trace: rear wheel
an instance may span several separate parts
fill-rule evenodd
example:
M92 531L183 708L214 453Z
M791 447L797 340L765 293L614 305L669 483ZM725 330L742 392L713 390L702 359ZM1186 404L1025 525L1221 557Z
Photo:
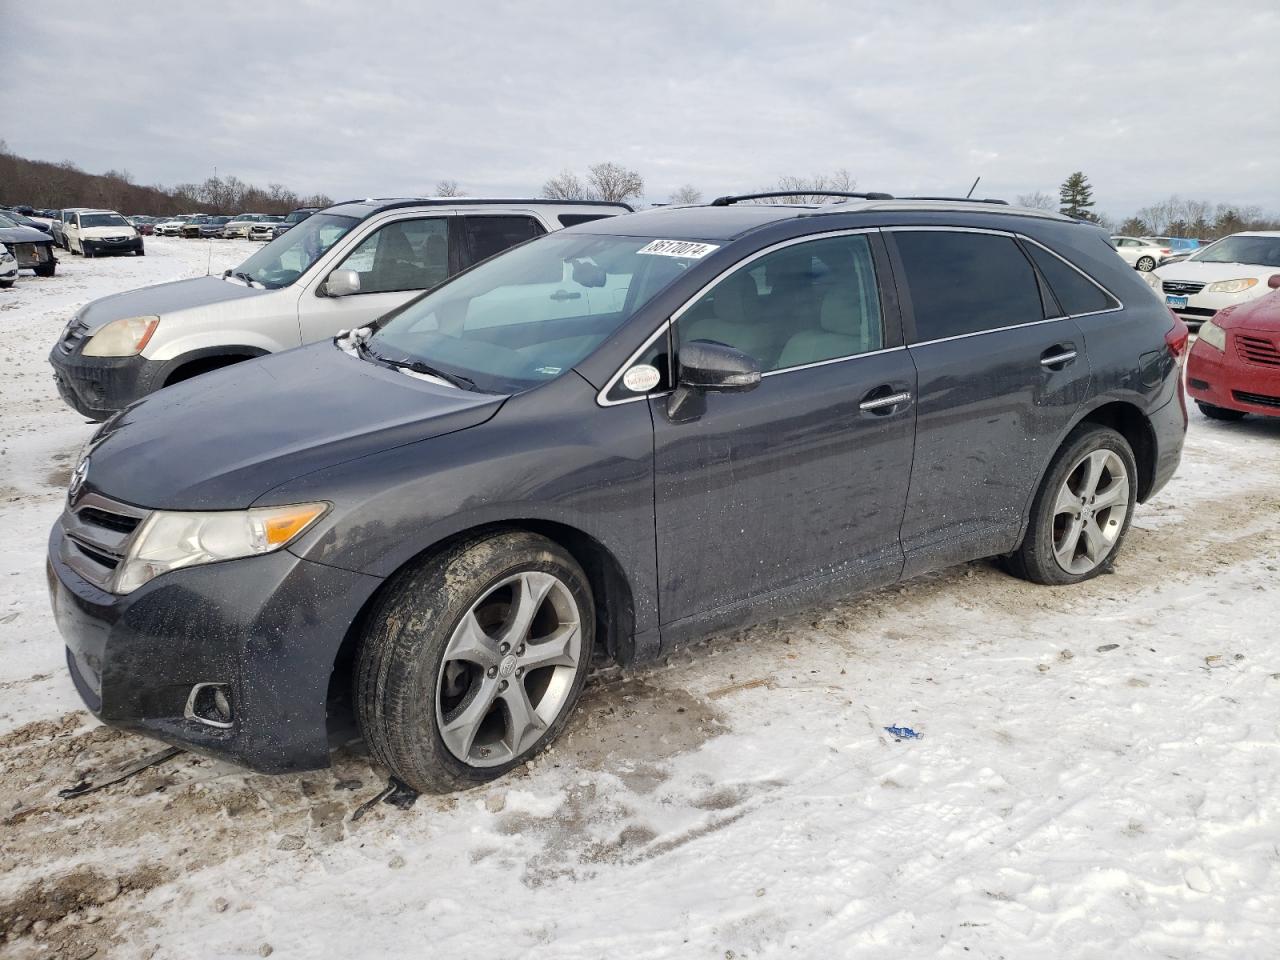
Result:
M1150 256L1144 256L1139 258L1136 264L1137 269L1142 272L1148 272L1154 269L1156 265L1154 258Z
M1048 470L1034 500L1027 532L1020 547L1005 560L1010 573L1036 583L1056 585L1076 583L1093 577L1111 567L1130 525L1136 501L1136 463L1130 445L1119 432L1094 424L1083 424L1071 433Z
M1238 421L1242 419L1246 416L1246 412L1221 407L1200 401L1196 401L1198 407L1205 416L1212 419L1223 421Z
M33 268L36 275L40 277L54 277L56 269L56 263L42 264Z
M594 645L594 606L586 575L568 553L545 537L514 530L462 542L400 575L373 607L358 653L355 696L360 726L373 754L406 784L422 792L441 792L468 788L496 778L529 759L559 735L581 694Z

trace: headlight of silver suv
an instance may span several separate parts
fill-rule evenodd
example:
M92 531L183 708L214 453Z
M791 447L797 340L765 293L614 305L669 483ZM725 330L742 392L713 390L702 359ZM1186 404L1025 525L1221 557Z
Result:
M135 356L143 350L151 338L159 322L159 316L143 316L117 320L107 324L90 338L83 350L83 355L93 357L120 357Z
M1225 352L1226 338L1226 333L1224 329L1216 324L1212 317L1202 324L1198 334L1198 340L1212 347L1221 352Z
M255 508L242 511L194 512L156 511L149 516L134 536L126 556L116 571L115 592L122 594L131 592L157 576L175 569L274 552L290 543L328 510L327 503L308 503L277 507Z
M1238 293L1243 292L1255 286L1259 281L1255 278L1241 278L1210 283L1205 289L1205 293Z

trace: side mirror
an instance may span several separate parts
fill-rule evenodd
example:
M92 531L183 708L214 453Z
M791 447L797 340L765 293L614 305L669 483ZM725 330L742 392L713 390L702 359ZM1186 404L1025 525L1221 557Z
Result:
M1268 286L1272 289L1280 289L1280 274L1272 274L1268 280Z
M704 406L704 394L710 392L745 392L756 388L761 383L762 373L758 361L736 349L723 344L706 341L690 341L680 345L678 357L677 384L668 401L668 417L674 421L691 420L700 415Z
M330 297L341 297L359 293L361 288L360 278L357 271L344 269L337 269L330 273L325 284L325 294Z

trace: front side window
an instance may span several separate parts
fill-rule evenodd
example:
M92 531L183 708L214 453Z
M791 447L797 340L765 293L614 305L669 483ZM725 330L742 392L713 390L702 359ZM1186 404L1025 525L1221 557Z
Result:
M730 346L757 360L764 372L857 355L881 349L884 345L883 324L871 249L866 235L849 235L793 244L753 261L718 282L680 317L678 328L680 341L710 341Z
M683 275L697 258L652 252L653 238L552 234L502 254L460 275L387 317L368 343L368 358L388 363L417 364L484 392L514 393L560 376L588 356L656 294Z
M463 218L465 240L468 250L468 262L477 263L507 249L545 233L544 228L533 218L525 216L488 216L472 215Z
M339 265L339 269L354 270L360 275L360 294L420 290L428 289L446 280L449 273L448 220L442 217L392 222L373 232Z
M329 214L312 217L270 242L233 270L233 274L272 289L286 286L293 283L342 237L358 223L356 218Z
M1046 319L1035 271L1012 237L960 231L896 231L891 233L903 265L915 320L915 342L920 343L1030 323Z
M1118 302L1078 270L1036 244L1028 242L1027 249L1044 277L1054 297L1064 313L1073 316L1113 309L1119 306Z

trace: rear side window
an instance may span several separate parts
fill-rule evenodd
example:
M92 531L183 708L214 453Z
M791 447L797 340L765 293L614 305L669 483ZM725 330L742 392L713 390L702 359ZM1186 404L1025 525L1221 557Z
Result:
M545 233L544 229L534 218L523 216L468 216L463 218L469 263L477 263L509 248Z
M1033 243L1027 243L1027 249L1043 275L1063 312L1068 315L1078 315L1114 309L1119 306L1117 301L1079 271L1055 255Z
M560 214L557 218L560 223L563 227L569 227L606 218L610 215L604 214Z
M1045 320L1038 281L1030 263L1013 238L989 234L941 231L896 231L892 233L904 268L915 320L915 342L924 342Z

